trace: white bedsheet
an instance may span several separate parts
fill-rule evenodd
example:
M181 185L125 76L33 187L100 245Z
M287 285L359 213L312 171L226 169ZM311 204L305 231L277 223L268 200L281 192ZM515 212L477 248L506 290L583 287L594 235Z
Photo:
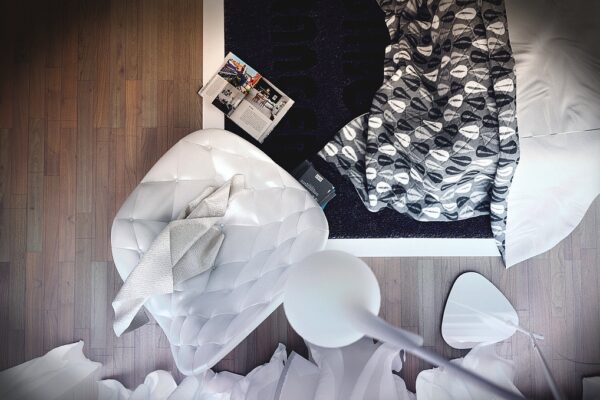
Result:
M591 204L600 192L600 130L580 132L525 138L521 140L521 160L513 181L508 199L508 212L506 242L506 266L509 267L529 258L549 250L571 233L580 222Z
M517 105L520 138L541 135L589 130L600 128L600 28L600 0L506 0L506 8L512 49L516 61L517 89Z
M515 174L508 199L508 218L506 232L506 263L507 267L549 250L572 232L582 219L593 200L600 194L600 44L600 2L581 0L505 0L512 47L516 62L518 123L521 147L521 160Z

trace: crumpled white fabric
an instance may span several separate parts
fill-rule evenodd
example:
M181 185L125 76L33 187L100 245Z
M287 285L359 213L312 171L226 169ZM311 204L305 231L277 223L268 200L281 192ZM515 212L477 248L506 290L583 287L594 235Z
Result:
M436 368L421 372L417 379L417 394L408 391L402 377L393 373L403 368L399 350L387 344L375 343L372 339L364 338L350 346L334 349L322 348L306 343L310 351L309 361L294 352L287 359L285 347L280 344L269 362L256 368L245 377L227 372L215 373L209 370L197 376L186 377L178 387L169 372L156 371L148 375L144 383L132 391L125 388L116 380L99 381L99 400L176 400L191 399L214 400L415 400L474 399L490 398L488 393L472 386L465 386L455 375L449 374L442 369ZM482 345L475 348L463 359L452 360L509 389L519 393L513 383L514 369L511 361L503 359L496 354L494 345Z
M598 15L600 15L600 2L585 0L570 0L566 1L548 0L506 0L505 4L512 51L515 59L515 71L517 79L517 112L520 138L534 136L587 130L600 128L600 56Z
M323 348L307 343L309 348L311 362L295 354L290 358L285 373L281 380L276 400L302 400L306 399L321 400L367 400L371 399L392 400L415 399L414 394L408 391L402 378L392 372L401 370L402 366L399 349L387 344L376 343L371 339L366 337L351 345L341 348Z
M224 238L222 231L215 225L224 216L231 197L244 189L245 181L243 175L236 175L220 187L208 187L195 199L186 206L175 220L171 221L158 235L140 261L127 278L112 303L115 313L113 327L117 336L138 328L148 322L148 318L142 308L146 301L153 295L173 293L183 282L212 268Z
M497 399L497 397L476 386L464 384L462 380L455 375L446 371L442 368L434 368L420 372L416 381L416 395L418 400L466 400ZM498 356L495 350L495 344L489 345L479 345L475 347L463 358L455 359L451 361L486 378L502 387L515 393L521 394L514 384L515 369L512 362Z
M0 399L7 400L47 400L62 399L68 393L82 383L93 373L101 367L101 363L93 362L85 357L82 351L84 345L83 340L75 343L58 347L50 351L43 356L36 358L14 367L0 372Z
M269 362L256 368L246 376L225 372L216 373L210 370L196 376L187 377L178 386L169 372L159 370L148 374L143 384L132 390L125 388L120 382L110 379L98 381L98 400L241 400L373 400L414 400L416 395L408 391L402 378L392 372L401 370L402 364L398 349L386 344L376 343L371 339L365 338L347 347L336 349L321 348L307 343L310 351L310 361L293 352L288 360L284 344L279 344ZM74 390L102 365L89 360L82 353L83 341L55 348L45 355L4 371L0 372L0 398L4 400L54 400L73 397ZM453 376L438 368L420 372L417 381L417 400L440 399L472 399L489 398L488 394L471 387L467 388ZM453 360L508 388L516 390L513 383L514 369L511 362L499 357L492 346L477 346L463 359Z
M207 370L199 375L185 378L180 385L176 384L171 374L165 371L154 371L147 376L143 384L139 385L134 391L127 389L119 382L115 380L103 380L98 382L98 400L187 400L191 399L202 400L269 400L274 398L278 383L284 368L284 364L287 358L285 347L280 344L267 364L257 367L246 376L225 372L216 373L211 370Z
M401 377L392 373L400 370L402 366L398 349L385 344L374 343L372 339L365 338L349 346L338 349L329 349L317 347L307 343L311 354L311 362L294 353L287 359L285 347L281 343L268 363L256 368L245 377L227 372L215 373L209 370L197 376L187 377L177 387L171 375L164 371L156 371L149 374L144 383L132 391L125 388L116 380L99 381L99 400L176 400L191 399L214 400L330 400L341 399L345 400L372 399L390 400L415 399L414 394L408 391Z

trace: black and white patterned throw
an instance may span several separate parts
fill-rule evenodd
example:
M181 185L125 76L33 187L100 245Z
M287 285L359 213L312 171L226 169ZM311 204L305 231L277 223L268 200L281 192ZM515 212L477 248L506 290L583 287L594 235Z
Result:
M350 179L368 210L376 212L388 206L419 221L454 221L490 214L492 231L502 254L504 250L504 233L507 213L506 200L519 155L516 113L514 62L510 46L503 0L380 0L392 42L386 49L383 84L374 97L370 112L358 117L341 129L319 154Z

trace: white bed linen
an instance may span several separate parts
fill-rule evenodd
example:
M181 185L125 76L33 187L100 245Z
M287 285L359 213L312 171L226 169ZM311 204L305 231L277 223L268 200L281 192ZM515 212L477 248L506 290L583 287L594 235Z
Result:
M515 174L508 199L508 216L506 232L506 263L507 267L549 250L570 234L579 223L593 201L600 193L600 46L597 42L600 38L600 2L583 0L505 0L512 48L516 62L518 119L521 153L521 160Z
M94 378L93 374L100 368L102 364L89 360L83 353L83 340L75 343L64 345L53 349L44 355L0 372L0 399L5 400L56 400L80 398L84 395L89 397L93 395L80 386L85 386L88 380Z
M374 343L372 339L364 338L347 347L329 349L317 347L307 343L311 356L308 360L293 352L287 359L284 345L280 344L269 362L256 368L245 377L228 372L215 373L208 370L197 376L187 377L177 386L171 375L164 371L156 371L149 374L143 384L131 391L115 380L99 381L99 400L175 400L192 399L215 400L377 400L481 399L490 398L489 394L475 387L459 383L453 375L440 368L425 370L418 375L416 385L416 394L407 390L404 380L392 371L401 371L402 361L398 350L386 344ZM495 345L488 346L480 345L473 349L464 357L452 361L472 370L506 388L518 393L514 383L514 366L511 361L502 358L496 354Z
M0 399L38 400L65 399L131 400L176 400L193 399L216 400L330 400L337 399L360 400L375 399L414 400L416 395L408 391L402 378L392 371L401 371L403 364L398 349L386 344L376 343L365 337L349 346L332 349L322 348L306 343L310 351L309 361L293 352L288 360L285 345L279 344L269 362L257 367L245 376L225 371L217 373L207 369L198 375L186 377L178 386L170 372L158 370L147 375L143 383L132 391L113 379L98 380L93 384L101 364L89 360L82 354L83 342L76 343L55 348L45 355L4 371L0 372ZM497 357L492 346L488 351L471 351L465 358L453 361L479 370L481 374L507 387L513 387L514 370L509 361ZM466 386L454 384L455 379L440 369L422 371L417 380L417 398L430 399L433 394L446 393L451 394L464 393Z
M552 248L572 232L584 216L590 205L600 193L600 130L584 132L569 133L521 139L521 160L516 172L508 199L508 211L506 245L506 265L509 267Z
M103 380L98 382L98 400L186 400L190 399L207 400L270 400L274 398L276 389L287 358L285 347L280 344L275 351L269 362L257 367L246 376L239 375L225 371L216 373L211 370L207 370L198 375L185 378L178 386L171 374L165 371L155 371L147 375L146 380L133 391L126 388L119 382L115 380Z
M519 132L521 138L540 135L590 130L600 128L600 46L597 42L600 38L600 0L505 0L512 50L516 61L517 89L517 105Z

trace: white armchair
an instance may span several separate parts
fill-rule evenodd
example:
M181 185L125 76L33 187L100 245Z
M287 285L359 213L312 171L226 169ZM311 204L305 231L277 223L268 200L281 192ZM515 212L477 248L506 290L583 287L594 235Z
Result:
M221 185L236 174L244 174L249 190L235 197L229 205L222 222L225 238L217 257L214 270L209 274L201 274L186 281L182 290L172 294L155 296L146 303L146 307L164 331L169 341L177 367L184 375L195 375L211 367L224 357L281 304L288 267L310 254L323 248L328 236L328 225L321 208L298 182L257 148L234 134L218 129L196 131L182 139L157 162L127 199L115 217L112 228L112 248L115 265L123 281L137 264L156 236L179 212L207 186Z

